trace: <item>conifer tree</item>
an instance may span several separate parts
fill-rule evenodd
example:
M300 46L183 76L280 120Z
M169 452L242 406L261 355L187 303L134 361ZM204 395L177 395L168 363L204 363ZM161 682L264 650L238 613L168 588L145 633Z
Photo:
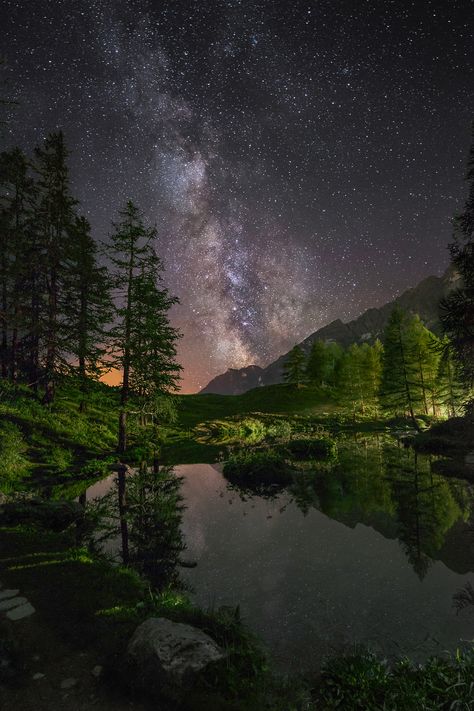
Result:
M336 386L338 365L342 357L343 353L343 348L336 342L331 342L326 344L326 350L328 361L326 378L327 376L327 381L330 386Z
M308 380L316 385L320 386L326 383L329 372L330 362L330 355L326 345L323 341L315 340L312 345L306 366L306 375Z
M104 369L104 358L107 346L107 336L105 327L112 317L111 287L107 268L98 265L98 248L90 232L90 225L84 217L76 217L70 231L71 239L71 248L66 262L65 287L61 305L64 315L64 324L71 371L77 375L82 395L80 405L81 412L85 407L89 380L100 376Z
M34 239L34 227L33 214L35 191L34 182L29 173L29 163L22 151L16 148L11 151L2 153L0 157L0 180L2 188L0 199L0 271L1 293L1 332L0 355L2 377L10 377L14 382L17 378L19 341L23 339L31 326L27 318L29 301L32 287L29 277L36 267L37 255L32 259L31 244Z
M382 405L385 411L408 414L417 429L416 414L419 410L419 390L415 385L417 381L416 366L413 356L413 344L410 340L410 325L413 318L397 306L392 312L385 330L383 344L384 348L382 363L381 388L380 392Z
M421 321L418 315L411 317L408 325L407 340L411 358L415 369L412 389L420 392L416 399L422 402L423 413L427 415L431 412L435 417L437 413L437 381L439 357L439 350L436 336L428 330Z
M452 291L440 304L440 318L445 332L449 337L461 367L461 372L468 388L472 389L474 385L474 121L473 132L466 176L468 186L468 193L463 212L454 218L454 227L453 240L449 247L453 266L459 275L461 282L460 286ZM471 403L473 398L471 393Z
M365 343L361 345L353 344L343 353L337 372L337 391L340 402L351 408L355 419L357 412L364 413L377 410L381 371L381 353L382 349L380 343L376 343L373 347Z
M284 381L290 384L295 384L298 388L305 378L305 355L300 346L295 345L289 353L283 367Z
M178 302L177 297L171 297L162 282L163 265L150 243L145 262L135 280L133 294L136 305L136 312L131 326L130 341L130 358L133 365L130 376L130 387L139 396L142 416L145 417L147 412L153 414L157 404L157 396L177 390L181 366L176 363L176 343L180 336L179 332L169 324L168 313L171 307Z
M40 234L43 260L41 264L43 285L46 292L46 304L42 332L44 350L41 363L45 390L43 401L47 405L54 400L57 375L64 365L65 333L60 305L62 292L64 287L65 265L71 243L70 235L74 220L74 209L77 202L70 194L68 172L66 161L68 154L62 132L49 134L42 147L37 147L35 151L35 169L38 175L38 185L39 195L36 213L36 218Z
M460 365L453 352L453 348L448 337L446 335L439 344L438 350L439 354L439 359L437 377L437 406L444 409L449 417L455 417L461 414L464 401L466 397L466 389L462 379L462 374L460 371Z
M149 398L158 393L176 389L179 368L174 361L177 332L169 325L167 310L177 300L170 297L167 290L157 284L163 266L154 251L153 242L157 231L153 228L145 227L137 207L130 200L120 214L120 220L114 227L109 251L114 270L114 284L119 300L115 313L115 325L111 331L111 339L116 355L113 363L122 371L121 402L119 421L118 452L123 455L127 446L127 408L132 389Z

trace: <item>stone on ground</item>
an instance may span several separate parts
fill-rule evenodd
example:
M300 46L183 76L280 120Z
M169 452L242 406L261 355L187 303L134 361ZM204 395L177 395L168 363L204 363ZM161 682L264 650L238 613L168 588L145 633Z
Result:
M19 590L13 590L8 589L0 591L0 600L2 600L8 598L17 596L19 594Z
M6 616L11 620L16 621L27 617L31 615L35 612L35 608L31 604L30 602L26 601L25 603L8 611Z
M144 688L154 687L153 691L159 691L161 687L175 689L191 685L196 675L209 665L224 658L225 654L212 638L202 631L187 624L173 622L165 618L150 618L138 626L127 647L127 656L136 684Z
M11 597L0 601L0 611L10 610L13 608L28 602L28 600L24 597Z

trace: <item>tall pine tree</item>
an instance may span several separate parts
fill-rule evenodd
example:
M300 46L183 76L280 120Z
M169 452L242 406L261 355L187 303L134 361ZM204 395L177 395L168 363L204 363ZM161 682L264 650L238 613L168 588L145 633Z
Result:
M46 295L46 305L42 328L43 348L41 365L44 387L44 403L49 404L54 400L57 375L64 365L64 351L66 342L60 303L65 281L66 263L71 244L71 233L74 222L74 209L77 203L70 193L68 170L66 161L68 154L62 132L49 134L42 146L35 149L35 169L37 173L39 195L36 214L42 249L41 276Z
M153 243L157 231L153 228L145 227L137 207L130 200L120 214L120 218L111 237L109 251L114 270L114 284L118 299L115 317L115 324L111 332L112 343L116 354L114 364L122 371L121 404L119 419L118 450L122 455L127 449L127 410L132 390L143 397L150 398L159 393L176 389L180 367L175 362L175 344L179 333L169 325L167 313L171 305L176 301L163 286L158 284L163 266L155 253Z
M384 349L383 353L380 396L382 407L388 412L402 414L408 414L417 429L416 415L419 410L419 390L417 386L417 366L413 356L413 342L410 338L410 328L412 321L412 317L397 306L392 312L385 330L383 343Z
M295 345L289 353L283 367L283 373L285 382L296 385L298 388L305 378L305 364L306 358L304 352L300 346Z
M85 410L88 388L90 380L99 377L103 372L105 365L104 357L107 349L107 340L106 325L112 318L111 286L107 269L98 264L98 248L90 232L90 225L84 217L77 217L71 228L71 248L66 260L65 287L61 301L70 367L73 373L78 376L81 393L80 410Z
M472 393L474 386L474 121L473 132L466 176L468 186L468 193L463 212L454 219L454 228L453 241L449 247L453 266L459 275L461 282L459 287L454 290L440 303L440 317L442 325L451 342L461 367L461 371L467 388L471 390L470 399L474 418L474 397Z

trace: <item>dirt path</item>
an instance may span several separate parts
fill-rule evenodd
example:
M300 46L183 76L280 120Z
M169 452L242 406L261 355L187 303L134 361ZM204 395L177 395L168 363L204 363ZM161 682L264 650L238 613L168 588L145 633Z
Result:
M124 698L122 690L114 692L113 684L105 678L101 661L92 651L79 651L67 645L45 624L40 611L36 610L24 592L2 584L0 588L0 638L8 640L8 646L13 648L13 668L10 680L0 687L0 710L5 711L11 709L15 711L83 711L95 709L102 711L149 711L150 707L139 702ZM5 581L4 573L1 580Z

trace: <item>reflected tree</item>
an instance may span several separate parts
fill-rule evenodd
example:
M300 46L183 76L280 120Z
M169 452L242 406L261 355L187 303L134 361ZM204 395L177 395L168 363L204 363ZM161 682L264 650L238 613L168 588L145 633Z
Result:
M161 467L157 471L143 463L137 473L127 479L127 515L130 557L131 564L147 577L158 590L176 579L176 571L180 555L185 548L184 539L181 530L182 516L184 508L181 492L181 478L177 477L171 467Z

